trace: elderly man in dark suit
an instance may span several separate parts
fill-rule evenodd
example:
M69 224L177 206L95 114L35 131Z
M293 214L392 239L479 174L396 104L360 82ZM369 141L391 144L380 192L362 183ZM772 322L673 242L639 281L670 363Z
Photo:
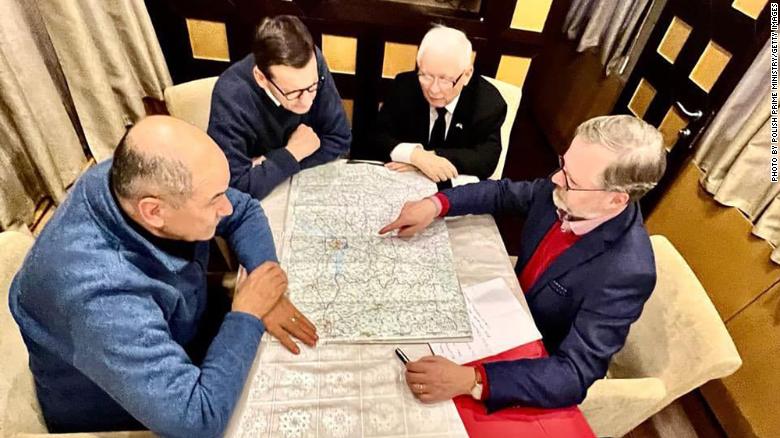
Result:
M427 33L420 44L417 56L417 71L401 73L395 78L392 89L380 111L374 131L373 143L383 161L391 160L387 165L391 170L404 171L417 169L436 182L448 181L460 174L466 174L485 179L495 171L501 151L500 129L507 112L507 105L497 90L483 78L474 75L471 44L463 32L443 26L436 26Z
M407 365L407 382L417 397L424 402L444 400L462 394L469 394L484 401L489 411L515 405L559 407L581 403L593 381L605 376L610 359L624 344L630 325L637 319L657 280L653 252L637 201L658 182L665 170L665 154L660 133L652 126L632 116L604 116L587 121L580 126L566 154L560 158L560 168L548 178L531 181L486 181L445 190L429 198L405 204L397 220L382 229L381 234L397 229L400 236L412 235L429 224L437 217L469 214L520 213L527 215L522 237L517 275L550 357L489 363L474 368L459 366L441 357L425 357Z

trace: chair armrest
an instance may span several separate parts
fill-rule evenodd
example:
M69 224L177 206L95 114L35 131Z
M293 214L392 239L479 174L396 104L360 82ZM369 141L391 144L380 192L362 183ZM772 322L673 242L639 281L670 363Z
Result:
M597 381L589 388L586 398L579 406L591 427L597 436L622 436L640 424L657 410L658 405L666 396L666 390L662 380L655 378L637 378L633 379L602 379Z

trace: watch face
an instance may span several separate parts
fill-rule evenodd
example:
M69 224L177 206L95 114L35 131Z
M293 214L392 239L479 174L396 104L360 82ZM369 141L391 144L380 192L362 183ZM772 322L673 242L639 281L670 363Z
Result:
M476 399L480 400L482 395L483 387L482 383L477 382L471 390L471 396Z

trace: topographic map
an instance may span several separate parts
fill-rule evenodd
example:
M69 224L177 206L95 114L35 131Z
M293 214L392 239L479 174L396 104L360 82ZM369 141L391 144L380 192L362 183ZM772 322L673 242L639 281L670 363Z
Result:
M404 202L428 196L436 192L436 185L415 172L399 173L371 164L354 164L339 161L303 171L293 178L282 245L282 265L288 274L290 299L317 327L321 339L339 342L397 342L439 339L467 339L472 335L464 299L455 273L445 221L437 221L411 239L377 235L379 229L396 218Z

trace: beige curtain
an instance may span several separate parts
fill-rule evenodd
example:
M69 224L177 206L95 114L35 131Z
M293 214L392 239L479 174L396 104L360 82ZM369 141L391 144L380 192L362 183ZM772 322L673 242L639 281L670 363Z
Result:
M60 93L64 83L47 61L45 30L33 4L23 4L14 0L0 0L3 12L0 22L0 226L4 229L20 227L31 222L36 203L47 196L58 202L64 198L66 186L74 181L87 159Z
M768 40L748 71L718 113L698 144L694 160L704 174L700 183L719 203L740 209L754 224L753 233L771 243L775 248L771 256L773 262L780 263L780 208L780 184L771 182L770 113L769 77L770 63L770 48Z
M64 198L66 189L78 176L90 155L100 161L111 156L114 146L124 131L124 126L144 115L143 96L149 96L162 100L164 88L172 83L148 15L143 0L0 0L0 145L0 228L7 229L30 223L36 204L46 196L58 203Z
M162 100L164 88L172 84L171 79L143 0L83 0L73 1L51 0L37 0L41 12L72 94L74 103L91 152L98 161L109 158L126 125L144 115L142 97L147 96Z
M578 39L577 51L581 52L593 47L597 47L607 74L618 72L628 57L632 42L636 38L642 19L651 1L647 0L573 0L565 20L563 29L569 39L573 40Z

